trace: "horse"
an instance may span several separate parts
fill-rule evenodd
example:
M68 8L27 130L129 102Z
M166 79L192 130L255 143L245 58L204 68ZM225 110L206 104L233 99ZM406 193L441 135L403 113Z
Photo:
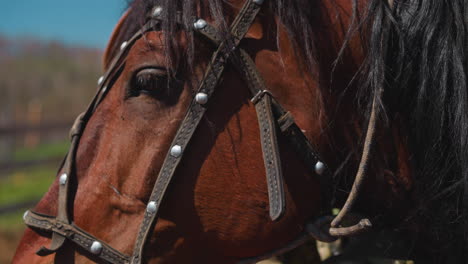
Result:
M25 213L26 230L12 263L251 263L294 247L308 238L331 241L339 237L360 236L383 230L399 231L403 238L394 242L409 241L399 254L423 263L460 263L464 261L465 239L467 154L466 33L467 23L463 13L467 6L464 0L443 1L247 0L133 0L115 28L104 55L105 75L99 79L97 94L85 113L79 116L71 131L71 147L52 186L34 209ZM330 215L333 207L343 208L334 219Z

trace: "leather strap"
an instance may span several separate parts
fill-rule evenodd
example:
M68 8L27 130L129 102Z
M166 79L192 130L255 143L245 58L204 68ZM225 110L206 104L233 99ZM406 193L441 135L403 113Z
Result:
M263 157L266 173L269 198L270 209L269 213L272 220L277 220L280 216L284 214L285 206L284 183L282 174L281 161L279 151L279 147L277 139L277 124L272 111L272 99L270 94L264 94L255 105L258 118L260 133Z
M378 112L378 101L381 97L384 89L380 89L374 93L371 109L371 114L370 116L361 158L359 165L351 191L342 209L332 222L331 224L330 233L337 236L346 236L358 234L366 231L373 227L370 219L362 219L359 223L349 227L342 227L341 223L346 216L349 215L364 184L364 181L367 174L366 172L374 139Z
M130 263L129 262L130 257L122 254L108 245L104 242L95 238L75 225L64 222L57 218L29 211L24 214L24 220L27 225L31 227L46 231L50 231L64 239L66 238L73 242L77 245L94 255L99 257L111 263L122 264ZM94 252L91 250L91 246L98 241L103 248Z
M246 81L253 97L251 100L255 106L259 127L263 157L266 175L266 180L268 188L269 200L269 210L270 218L274 221L280 218L284 214L285 208L284 181L282 174L281 161L279 147L277 139L277 124L272 111L272 94L266 90L263 79L260 74L256 71L256 67L245 63L238 64L238 55L236 59L232 59L231 62L242 75ZM207 27L197 30L203 35L213 42L216 46L221 42L220 35L215 28L208 24ZM242 49L241 56L246 54Z
M251 101L255 106L258 119L263 157L266 173L269 197L270 211L270 216L272 220L277 220L280 216L284 214L285 208L284 182L282 173L281 162L277 133L278 126L272 110L272 94L266 90L266 86L264 80L258 72L254 64L249 64L245 59L250 58L246 52L241 49L240 55L242 63L238 64L234 63L236 67L243 75L253 96Z
M238 54L240 58L239 70L243 70L249 85L251 92L257 94L261 93L265 95L261 98L270 98L269 108L271 109L275 122L277 122L283 135L285 135L290 144L306 166L311 172L318 176L322 191L321 202L322 200L322 210L324 214L329 214L331 207L331 182L332 178L328 167L323 160L315 150L316 149L303 133L301 129L296 124L291 114L284 109L272 96L267 90L265 82L256 67L255 63L245 50L240 49ZM324 166L324 170L317 174L316 165L319 162ZM256 96L252 99L256 100Z
M187 146L194 132L206 111L205 106L198 103L194 98L182 123L171 145L171 148L164 161L150 196L149 201L154 207L146 210L137 236L131 263L141 263L143 258L144 245L151 231L153 230L163 197ZM200 86L197 92L206 94L210 98L221 77L224 70L226 61L240 41L245 35L260 9L260 5L255 4L252 0L246 2L231 26L231 33L233 38L222 42L212 57ZM172 148L181 148L181 153L177 155L171 154Z
M49 247L41 246L37 252L36 253L37 255L42 256L46 256L54 253L60 249L63 245L66 240L66 237L63 236L58 233L54 232L53 231L52 236L51 243Z
M68 214L68 197L69 191L70 179L73 174L73 163L75 159L76 151L78 143L78 136L75 134L72 138L71 146L68 154L67 154L62 172L59 177L59 192L58 199L57 220L67 224L71 223L70 222ZM45 256L54 253L62 247L66 239L62 234L55 232L52 235L52 239L51 244L49 248L42 246L36 253L41 256Z

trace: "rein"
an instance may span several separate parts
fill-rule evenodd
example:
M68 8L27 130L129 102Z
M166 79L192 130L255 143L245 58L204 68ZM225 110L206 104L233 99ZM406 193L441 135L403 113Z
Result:
M262 150L267 180L270 218L274 221L279 219L285 212L285 199L280 155L278 141L278 133L283 135L309 170L318 176L322 190L322 209L325 215L331 210L332 180L330 171L294 120L292 114L284 109L267 89L263 79L250 55L239 46L260 10L263 0L247 0L230 27L230 38L222 38L220 33L203 19L196 20L190 30L197 32L217 47L206 70L198 89L172 142L155 183L145 211L131 256L123 254L75 225L69 215L73 208L69 208L70 182L76 181L76 154L79 142L87 123L109 91L132 45L147 32L151 31L160 24L161 7L155 7L149 21L132 37L121 45L121 49L106 73L99 81L100 88L85 112L77 118L70 132L71 146L62 166L62 172L59 177L58 211L56 217L45 215L28 210L23 217L25 222L29 227L52 232L52 241L49 248L41 247L36 253L41 256L49 255L58 251L64 244L67 239L99 258L111 263L127 263L138 264L143 262L145 244L154 228L158 217L158 213L166 191L194 133L209 106L209 101L217 86L228 62L242 75L248 85L258 118ZM333 241L340 237L354 235L367 230L372 226L368 218L351 227L340 227L341 220L349 213L363 182L376 122L376 100L381 94L375 94L363 152L357 175L351 192L342 211L332 222L329 230L324 229L330 225L331 217L323 217L306 224L304 233L283 248L259 257L243 260L242 263L251 263L294 248L312 238L327 242Z

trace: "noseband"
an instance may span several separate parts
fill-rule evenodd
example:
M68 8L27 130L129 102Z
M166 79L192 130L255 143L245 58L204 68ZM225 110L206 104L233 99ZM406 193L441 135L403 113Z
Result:
M209 105L209 101L217 86L228 62L232 64L245 80L252 95L251 101L255 106L259 124L262 149L268 188L270 218L274 221L280 218L285 211L285 201L281 163L278 141L279 132L293 148L306 167L319 178L322 192L322 212L327 215L331 208L332 186L330 171L296 123L291 114L282 107L268 90L250 55L239 46L260 10L263 0L247 0L231 26L229 38L221 37L220 33L203 19L195 20L193 26L188 30L194 30L217 47L205 72L202 81L172 142L155 183L141 223L132 255L128 256L115 249L76 226L69 215L73 208L69 208L70 182L76 180L76 154L79 142L87 123L109 91L132 45L147 32L152 31L159 25L162 11L160 7L154 8L150 19L135 35L121 45L121 49L104 76L99 79L100 88L85 112L78 117L70 132L71 146L62 166L62 172L59 177L58 213L56 217L41 214L28 210L24 216L25 223L30 227L52 232L52 241L49 248L41 247L36 254L44 256L54 253L61 248L67 239L99 258L111 263L142 263L144 246L154 228L165 193L191 139ZM342 218L350 209L361 184L368 157L367 145L370 149L375 123L375 97L374 106L369 124L364 151L359 172L343 211L333 223L329 232L324 232L322 228L330 223L330 218L324 222L323 218L307 224L303 234L283 249L287 249L296 245L311 237L323 241L331 241L340 236L352 235L368 229L372 225L366 218L353 227L339 227ZM249 260L256 261L268 255Z

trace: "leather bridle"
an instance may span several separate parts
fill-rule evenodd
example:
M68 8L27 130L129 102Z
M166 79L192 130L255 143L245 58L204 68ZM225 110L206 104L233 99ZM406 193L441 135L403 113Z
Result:
M227 64L231 63L242 76L248 85L258 118L263 156L267 180L270 218L275 222L285 211L285 201L280 153L278 145L278 132L286 139L309 170L318 176L321 188L322 209L325 216L331 211L332 179L330 171L296 123L291 114L282 107L268 90L250 55L239 46L261 8L263 0L247 0L230 27L230 36L221 36L217 30L202 19L194 20L193 26L187 30L194 30L217 47L209 63L198 89L172 142L155 183L137 235L132 256L127 256L76 226L70 216L70 184L76 177L76 151L86 125L90 118L109 91L121 68L132 45L147 32L155 30L160 23L161 7L156 7L147 23L132 37L122 44L120 51L111 64L109 69L100 81L99 90L85 112L78 117L70 132L71 146L62 166L62 172L59 177L58 213L56 217L45 215L28 210L24 216L25 223L30 227L52 232L52 241L49 248L41 247L36 254L43 256L51 254L59 250L67 239L99 258L111 263L142 263L144 246L154 228L165 193L191 139L209 105L209 100L214 93ZM321 218L306 225L304 233L276 253L296 246L311 238L323 241L333 241L339 237L355 234L368 229L372 225L366 218L353 227L339 227L342 218L341 214L329 230L322 229L330 223L331 218ZM361 162L360 170L353 186L353 190L345 206L345 215L352 204L361 184L368 158L368 151L364 152ZM375 97L374 104L366 140L370 149L375 123ZM254 262L269 256L268 254L245 261Z

